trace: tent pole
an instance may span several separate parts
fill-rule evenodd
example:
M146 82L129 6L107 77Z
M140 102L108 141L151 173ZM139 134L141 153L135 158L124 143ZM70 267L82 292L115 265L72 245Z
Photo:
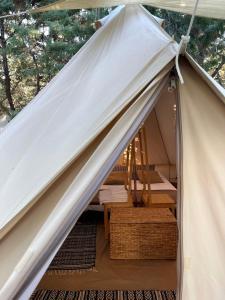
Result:
M146 174L149 168L149 161L148 152L147 139L145 127L143 126L142 130L144 142L145 153L146 165L147 169L146 170ZM147 181L148 195L148 204L150 207L151 203L151 186L150 184L151 180L150 176L146 176Z
M144 192L145 194L146 188L146 179L145 175L146 175L144 171L144 156L143 147L142 138L141 131L140 129L138 133L139 139L140 150L141 164L141 170L143 181L143 188L141 196L142 199Z

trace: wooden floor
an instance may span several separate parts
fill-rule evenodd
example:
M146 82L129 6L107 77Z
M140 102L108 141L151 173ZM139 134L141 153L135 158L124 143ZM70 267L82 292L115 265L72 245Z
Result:
M108 245L104 238L104 229L103 224L99 224L97 232L97 246L96 269L95 271L90 271L82 273L76 273L64 275L45 275L42 279L38 287L41 289L52 289L75 290L88 290L92 289L97 290L134 290L139 289L143 290L150 289L165 290L176 289L176 261L172 260L111 260L109 257L109 250Z

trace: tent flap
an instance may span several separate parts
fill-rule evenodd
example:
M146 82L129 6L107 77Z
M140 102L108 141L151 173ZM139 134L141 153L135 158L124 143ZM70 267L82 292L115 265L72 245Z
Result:
M106 25L97 31L93 36L50 83L42 90L30 104L9 123L0 137L0 159L1 173L5 175L0 177L0 238L4 235L24 214L40 197L63 172L88 146L132 100L176 55L176 43L163 30L150 14L141 6L136 5L121 8Z

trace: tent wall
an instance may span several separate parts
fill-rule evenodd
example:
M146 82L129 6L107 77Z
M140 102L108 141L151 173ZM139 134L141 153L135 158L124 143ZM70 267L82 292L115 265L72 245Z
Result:
M176 181L176 122L176 90L168 91L169 87L169 83L164 89L158 101L152 114L155 121L154 122L155 126L152 126L147 136L150 162L155 165L157 170L158 170L168 179L172 181ZM155 147L151 146L155 143Z
M169 90L170 84L168 83L163 90L153 110L147 118L145 123L148 152L149 163L155 167L159 171L168 179L172 181L176 181L176 115L176 90ZM137 164L141 164L140 151L137 151L136 158ZM122 154L117 163L119 165L126 163Z
M224 267L225 263L225 220L224 216L225 208L225 186L224 182L225 166L225 145L224 141L225 123L225 105L217 95L210 88L202 78L190 65L185 59L181 65L181 69L185 84L180 86L181 139L182 147L181 152L182 167L181 165L181 196L182 200L181 207L181 218L182 222L181 226L182 266L182 282L180 294L180 299L185 300L197 300L202 299L207 300L216 299L220 300L224 299L225 289L225 271Z

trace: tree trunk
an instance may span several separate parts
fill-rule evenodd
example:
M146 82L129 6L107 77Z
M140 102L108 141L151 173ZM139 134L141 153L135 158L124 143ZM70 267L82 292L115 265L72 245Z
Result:
M223 66L225 63L225 59L224 55L221 59L221 62L219 64L213 72L211 76L214 78L217 76L218 76L218 74L220 70Z
M31 51L30 52L31 55L36 68L36 95L38 94L41 88L40 84L41 78L39 71L39 69L38 65L37 60L34 53Z
M6 49L5 31L4 24L4 19L0 19L0 39L2 51L2 60L4 77L5 91L8 102L11 110L15 110L15 106L14 105L12 96L11 91L11 84L10 75L9 71L7 54Z

